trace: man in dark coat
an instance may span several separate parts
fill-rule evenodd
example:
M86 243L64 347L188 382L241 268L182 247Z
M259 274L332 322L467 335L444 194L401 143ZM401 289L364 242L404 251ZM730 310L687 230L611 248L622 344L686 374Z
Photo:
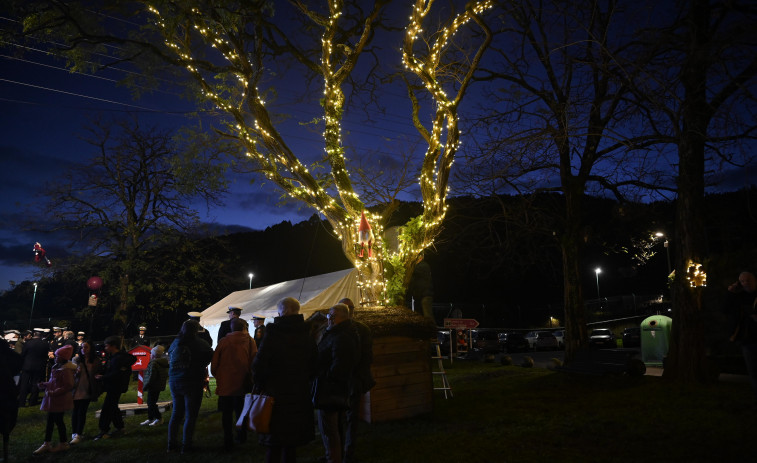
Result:
M124 427L124 423L118 405L121 396L128 388L132 365L137 361L135 357L121 349L121 338L117 336L111 336L105 339L105 350L109 357L103 374L94 375L96 379L102 380L105 394L99 422L100 433L95 436L93 440L98 440L120 435ZM109 433L111 423L113 423L115 430Z
M26 407L27 395L32 394L29 398L29 405L34 407L39 401L39 394L38 383L45 380L45 371L48 359L48 355L49 343L42 338L44 330L40 328L35 328L33 338L26 342L22 351L22 366L19 387L18 403L19 407Z
M132 347L143 346L150 346L150 341L146 334L146 326L141 324L138 328L139 330L139 334L133 337L131 341L132 341Z
M239 318L241 315L242 309L237 307L230 306L227 311L228 317L229 315L229 320L223 321L220 325L217 338L218 342L231 332L230 320L234 318Z
M18 411L18 404L16 398L18 394L18 388L13 378L20 372L22 365L21 355L11 349L8 343L2 338L0 338L0 432L3 437L3 462L9 461L9 437L11 432L14 428L17 421Z
M265 332L265 317L253 316L252 320L254 329L254 334L253 336L257 347L259 348L262 342Z
M360 355L351 379L349 409L345 412L343 462L347 463L355 461L355 452L357 437L357 429L360 416L360 410L361 398L376 384L371 372L370 367L373 361L372 342L372 334L370 328L365 324L354 319L355 306L352 300L346 297L338 302L346 305L349 309L350 318L346 323L351 323L359 335Z
M267 325L265 341L261 345L253 362L253 375L256 388L275 398L269 434L259 434L259 442L267 448L266 461L296 461L296 447L307 444L315 438L311 397L311 382L314 375L317 356L317 348L303 317L299 312L300 308L299 302L294 298L288 297L278 302L278 315L273 322Z
M212 337L208 331L200 324L200 330L197 334L198 337L208 343L208 345L212 347L213 343ZM192 311L188 313L189 318L198 322L199 324L202 313L196 311ZM220 342L220 337L219 340Z
M314 404L318 411L318 423L324 446L327 463L341 463L344 444L344 429L339 425L345 421L343 415L349 405L350 385L360 357L359 336L353 324L349 322L349 308L344 304L337 304L329 309L328 316L328 326L318 346L317 376L314 399ZM338 405L330 403L326 404L321 402L320 397L338 398L332 402L342 402Z

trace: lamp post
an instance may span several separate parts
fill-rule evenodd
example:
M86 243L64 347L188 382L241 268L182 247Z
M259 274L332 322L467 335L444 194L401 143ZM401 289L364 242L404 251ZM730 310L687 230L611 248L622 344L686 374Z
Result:
M668 274L672 273L671 263L670 252L669 242L667 238L664 233L660 232L655 232L655 236L659 238L665 238L663 245L666 251L667 260Z
M251 289L252 280L254 275L252 274L254 273L250 273L248 274L249 280L249 289Z
M29 323L28 329L31 330L31 325L33 316L33 312L36 298L37 286L39 285L35 281L34 286L33 299L31 309Z
M601 306L601 301L599 285L599 275L602 270L598 266L595 270L596 277L597 293L600 309L601 311L602 304Z

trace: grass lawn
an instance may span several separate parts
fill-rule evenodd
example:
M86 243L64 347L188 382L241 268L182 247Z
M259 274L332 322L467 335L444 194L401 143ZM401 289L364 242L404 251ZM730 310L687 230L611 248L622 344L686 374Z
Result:
M440 391L435 392L435 411L429 415L387 423L361 424L358 454L361 462L416 462L420 463L509 462L716 462L757 461L754 443L757 435L757 416L748 382L722 382L710 385L674 385L659 377L589 377L475 361L456 361L447 371L455 398L445 399ZM223 452L220 418L214 398L204 399L195 437L197 452L185 456L165 453L167 424L157 427L141 427L137 424L147 418L142 414L125 418L127 434L121 437L95 442L88 440L66 452L36 457L30 455L43 441L46 415L34 407L21 409L17 426L11 436L11 461L67 462L210 462L263 461L263 451L252 434L251 441L230 452ZM299 462L314 462L324 453L319 439L299 449ZM101 403L91 405L86 430L87 438L97 434L97 424L93 414ZM131 391L122 398L124 402L134 402L136 393ZM167 390L160 400L170 400ZM65 419L70 432L69 413Z

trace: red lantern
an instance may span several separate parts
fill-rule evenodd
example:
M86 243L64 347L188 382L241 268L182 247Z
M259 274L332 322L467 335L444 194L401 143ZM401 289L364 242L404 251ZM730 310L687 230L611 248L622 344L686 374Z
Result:
M103 282L101 278L97 276L93 276L87 280L87 286L90 290L95 291L99 290L102 286Z

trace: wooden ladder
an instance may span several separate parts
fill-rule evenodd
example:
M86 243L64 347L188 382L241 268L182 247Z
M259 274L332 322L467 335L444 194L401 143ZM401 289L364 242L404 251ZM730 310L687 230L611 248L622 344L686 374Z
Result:
M443 359L448 358L441 355L440 344L437 340L435 343L434 341L435 349L435 355L431 358L437 360L438 364L438 371L433 371L432 374L435 375L439 375L441 379L441 386L436 388L436 381L434 381L434 390L439 390L443 391L446 399L453 396L452 392L443 364Z

